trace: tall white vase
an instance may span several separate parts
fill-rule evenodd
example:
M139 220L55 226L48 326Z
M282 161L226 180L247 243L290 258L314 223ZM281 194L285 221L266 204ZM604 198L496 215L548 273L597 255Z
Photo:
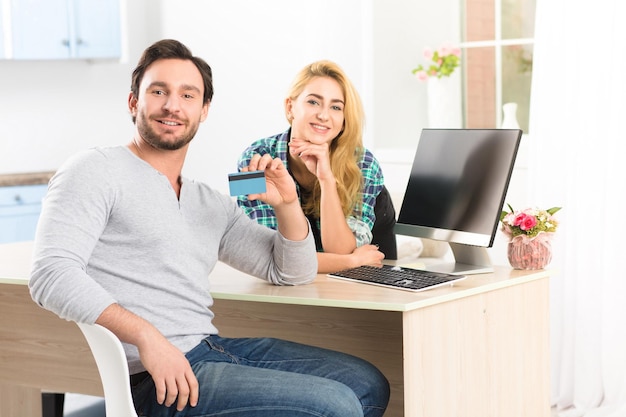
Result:
M517 116L516 114L518 105L514 102L511 102L503 104L503 117L500 128L505 129L518 129L520 128L519 124L517 120Z
M427 84L428 125L432 128L462 128L462 106L461 79L458 71L447 77L429 77Z

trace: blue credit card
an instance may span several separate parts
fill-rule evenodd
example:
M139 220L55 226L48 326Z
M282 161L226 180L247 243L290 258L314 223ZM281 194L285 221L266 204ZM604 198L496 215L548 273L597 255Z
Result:
M253 194L264 193L266 190L265 171L253 171L251 172L240 172L228 174L229 188L231 196L235 196Z

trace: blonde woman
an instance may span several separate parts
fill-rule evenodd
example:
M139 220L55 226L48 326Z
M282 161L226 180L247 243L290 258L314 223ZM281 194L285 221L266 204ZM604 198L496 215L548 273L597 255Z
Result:
M379 265L385 256L396 259L395 237L393 230L395 211L385 187L381 168L372 153L363 146L362 138L364 113L358 92L340 67L331 61L317 61L303 68L294 79L284 103L285 114L290 127L282 133L256 141L243 152L238 163L240 171L264 154L281 159L295 180L301 205L311 224L318 252L318 272L323 273L364 265ZM240 196L237 202L250 217L267 226L275 229L277 225L275 213L271 207L256 199Z

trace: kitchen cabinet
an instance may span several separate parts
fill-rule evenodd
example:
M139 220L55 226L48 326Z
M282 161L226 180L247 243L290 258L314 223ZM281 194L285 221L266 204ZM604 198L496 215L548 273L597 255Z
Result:
M5 43L5 51L6 58L29 60L68 59L115 59L121 57L121 31L120 0L9 0L10 24L4 31L4 37L11 40ZM10 43L10 53L6 47ZM4 14L8 13L5 5Z
M35 185L30 185L8 186L0 187L0 244L5 243L21 241L33 240L41 208L42 200L46 193L47 189L47 184L37 184Z

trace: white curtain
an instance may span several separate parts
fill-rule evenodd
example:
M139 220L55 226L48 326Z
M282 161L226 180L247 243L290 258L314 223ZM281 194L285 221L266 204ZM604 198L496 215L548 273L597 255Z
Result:
M533 73L529 135L529 197L532 204L544 207L563 206L557 216L561 223L554 243L555 253L551 267L556 273L551 283L552 400L560 416L611 417L626 416L626 30L626 0L537 0Z

